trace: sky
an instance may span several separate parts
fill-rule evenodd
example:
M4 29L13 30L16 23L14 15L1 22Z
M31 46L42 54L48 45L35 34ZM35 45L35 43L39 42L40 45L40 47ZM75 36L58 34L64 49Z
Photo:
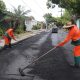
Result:
M46 4L47 0L2 0L4 1L8 11L14 12L13 11L13 5L16 9L18 6L18 5L22 5L20 6L24 7L25 12L27 10L31 10L31 12L27 15L30 16L34 16L35 19L39 21L44 21L43 15L47 13L53 13L51 14L55 17L59 17L61 14L60 10L61 12L61 7L60 9L57 5L55 8L51 9L47 9L47 8Z

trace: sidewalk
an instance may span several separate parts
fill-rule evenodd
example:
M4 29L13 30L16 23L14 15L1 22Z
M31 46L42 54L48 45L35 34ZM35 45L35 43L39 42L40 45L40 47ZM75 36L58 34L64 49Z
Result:
M34 30L36 31L28 32L21 34L15 36L17 41L16 41L12 39L11 43L13 44L23 40L30 37L40 33L41 32L43 31L40 30ZM4 40L2 38L0 41L1 41L0 44L0 49L2 49L4 45Z

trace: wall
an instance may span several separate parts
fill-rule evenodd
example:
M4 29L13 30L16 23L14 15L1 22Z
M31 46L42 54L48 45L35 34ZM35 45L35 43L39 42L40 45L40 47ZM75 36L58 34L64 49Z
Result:
M77 19L76 22L77 25L80 30L80 19Z

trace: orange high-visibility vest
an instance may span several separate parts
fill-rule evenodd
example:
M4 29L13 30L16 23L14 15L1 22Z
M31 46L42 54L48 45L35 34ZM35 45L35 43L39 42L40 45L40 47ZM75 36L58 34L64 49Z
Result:
M3 37L4 39L5 45L9 45L10 42L11 44L11 38L15 39L13 32L13 29L11 28L9 29L5 32L5 33Z
M78 41L76 40L80 39L80 31L76 25L74 25L69 31L68 35L67 36L64 40L63 42L62 40L62 42L58 44L58 46L62 46L68 42L69 40ZM75 46L73 50L74 52L74 56L78 57L79 55L80 57L80 44L76 46Z
M62 46L70 40L75 41L79 39L80 39L80 31L76 25L74 25L69 31L68 35L66 35L68 36L64 39L65 40L60 43L59 42L59 46Z
M11 28L6 31L6 32L8 35L10 37L14 39L15 39L15 37L13 33L13 29Z

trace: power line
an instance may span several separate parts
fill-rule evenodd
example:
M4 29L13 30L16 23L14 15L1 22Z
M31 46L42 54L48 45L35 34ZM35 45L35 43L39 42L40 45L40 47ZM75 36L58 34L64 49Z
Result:
M44 10L42 8L36 0L34 0L34 1L39 7L43 12L44 15Z
M35 15L39 16L40 14L35 11L36 10L31 9L31 7L23 0L21 0L23 4L25 4ZM8 1L8 4L12 6L13 8L14 6L10 3ZM39 6L42 11L44 11L40 6ZM38 5L37 1L36 4ZM42 13L41 16L43 16Z
M28 6L27 2L26 4L23 0L22 1L26 6L27 4L28 9L29 7L31 11L32 9Z
M36 11L32 10L30 6L23 0L22 1L23 3L29 7L31 11L32 11L36 14L39 15Z

